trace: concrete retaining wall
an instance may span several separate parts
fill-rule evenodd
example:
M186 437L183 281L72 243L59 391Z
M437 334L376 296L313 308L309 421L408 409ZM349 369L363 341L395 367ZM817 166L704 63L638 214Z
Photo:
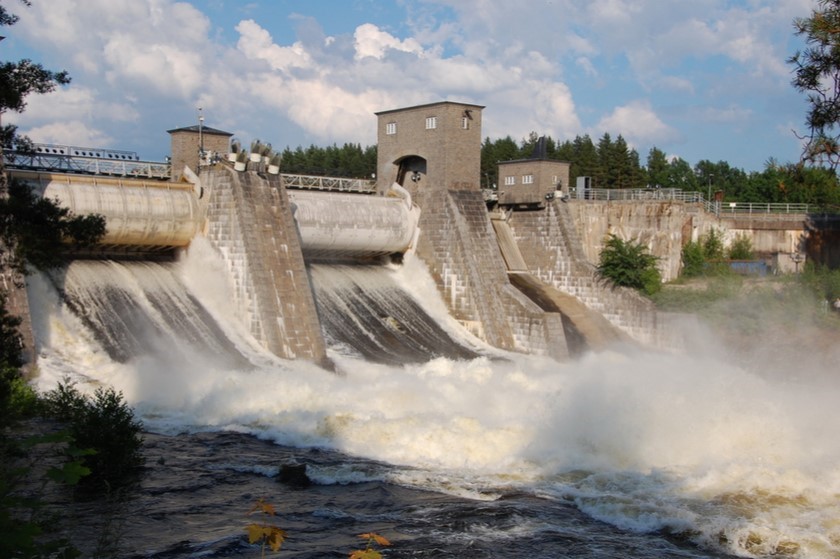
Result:
M572 209L567 203L556 200L548 204L544 210L528 211L515 211L509 216L508 222L528 268L535 277L561 291L577 298L589 308L604 315L611 323L641 343L655 345L659 343L656 312L652 303L632 290L624 288L613 288L597 279L594 265L588 260L584 250L586 244L581 239Z
M758 254L773 255L773 266L782 273L795 271L796 265L793 255L807 253L808 235L805 216L777 214L738 215L716 214L704 211L700 204L669 200L665 201L591 201L569 200L567 204L581 239L586 261L597 266L604 240L613 233L622 239L642 242L659 260L659 268L664 281L676 279L680 272L682 247L690 241L697 241L714 229L720 234L726 248L739 236L745 236L750 239L754 251Z

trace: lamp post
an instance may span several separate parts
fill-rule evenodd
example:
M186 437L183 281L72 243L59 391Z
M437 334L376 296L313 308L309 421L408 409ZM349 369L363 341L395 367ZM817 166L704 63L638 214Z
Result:
M707 199L710 204L711 202L711 183L714 175L713 174L709 174L708 179L708 188Z
M197 169L201 170L200 169L204 155L203 132L203 125L204 119L201 106L198 108L199 114L199 160Z

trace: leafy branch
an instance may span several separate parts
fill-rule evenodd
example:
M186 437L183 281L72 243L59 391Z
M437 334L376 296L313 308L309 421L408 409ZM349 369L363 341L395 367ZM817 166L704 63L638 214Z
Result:
M366 548L362 550L356 550L350 553L349 559L382 559L382 555L380 551L376 549L376 546L385 547L391 545L390 541L378 534L373 532L358 535L359 538L367 540Z
M270 547L272 552L278 552L287 535L285 531L273 524L261 523L251 523L246 528L250 544L261 543L261 557L265 557L265 550L266 546ZM249 512L249 516L256 513L271 517L277 515L274 506L260 498Z

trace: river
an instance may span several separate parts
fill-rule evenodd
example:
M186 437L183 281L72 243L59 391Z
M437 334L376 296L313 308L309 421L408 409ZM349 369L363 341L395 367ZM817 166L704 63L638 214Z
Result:
M835 412L840 390L831 373L772 375L729 364L713 352L684 355L621 347L566 362L494 351L461 330L447 315L426 272L415 262L370 272L324 267L313 272L322 317L349 305L357 315L372 301L394 300L370 311L395 335L422 336L424 341L378 358L357 338L342 338L342 320L325 321L336 372L276 358L259 349L237 319L219 267L208 252L199 250L172 264L76 262L57 281L33 276L29 287L39 358L38 389L47 390L69 377L85 392L104 384L120 390L145 424L146 467L140 486L114 500L75 504L89 554L98 537L114 548L113 556L137 558L260 557L260 549L246 542L247 512L259 498L275 505L278 514L271 521L289 533L278 557L343 557L364 543L354 536L374 530L392 541L384 557L594 557L840 557L840 416ZM296 489L276 481L281 464L305 464L314 485ZM412 319L396 315L412 301Z

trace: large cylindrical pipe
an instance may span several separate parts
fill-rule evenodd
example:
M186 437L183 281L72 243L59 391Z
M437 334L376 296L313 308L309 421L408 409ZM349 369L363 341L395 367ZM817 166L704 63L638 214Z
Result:
M301 238L302 249L306 258L319 259L367 258L409 251L415 239L419 210L415 207L410 209L403 198L352 194L325 193L294 190L289 192L289 196L295 207L294 215Z
M68 209L75 215L100 214L106 219L106 232L99 244L126 247L185 247L201 231L204 219L195 185L138 181L115 181L89 180L57 176L53 177L40 177L33 186L45 197Z

